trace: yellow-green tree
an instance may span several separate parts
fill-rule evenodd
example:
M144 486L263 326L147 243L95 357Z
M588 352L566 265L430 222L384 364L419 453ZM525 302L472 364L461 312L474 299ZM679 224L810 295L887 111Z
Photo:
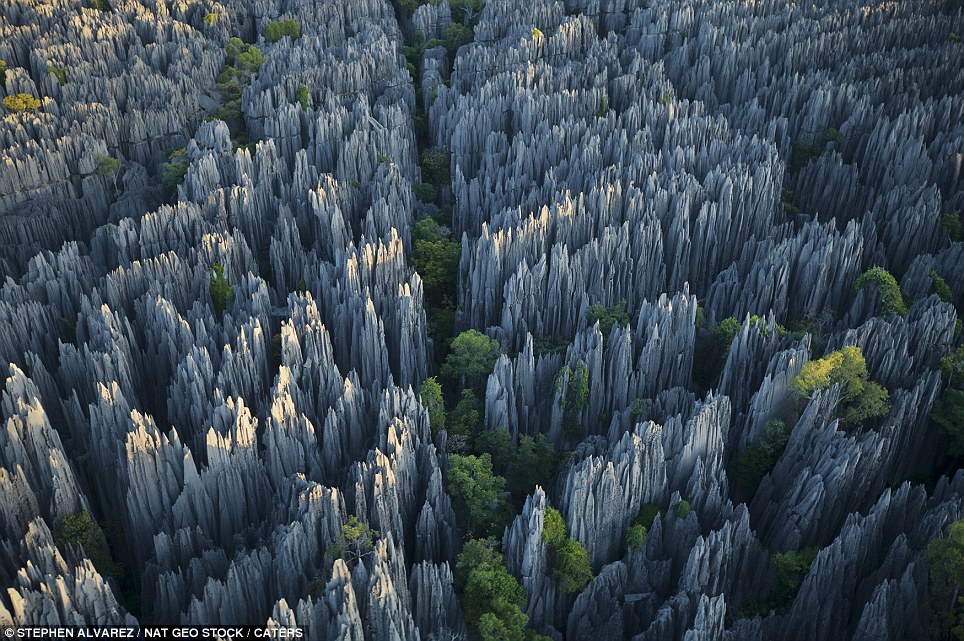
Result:
M885 415L889 410L888 391L879 384L870 380L865 360L860 349L852 346L847 346L820 359L806 363L799 374L788 384L791 390L804 397L809 398L817 391L830 388L834 384L840 385L841 393L841 402L838 414L841 420L848 423L858 423L868 419Z

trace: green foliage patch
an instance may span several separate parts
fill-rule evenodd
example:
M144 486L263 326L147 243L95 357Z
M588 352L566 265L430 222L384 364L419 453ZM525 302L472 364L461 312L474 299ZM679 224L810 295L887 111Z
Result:
M233 288L224 276L223 267L220 263L213 263L211 270L211 275L209 287L209 292L215 309L218 314L222 314L234 298Z
M300 38L301 34L301 29L300 25L297 21L290 19L291 20L277 21L268 24L265 29L265 39L270 43L276 43L286 36L294 40Z
M624 299L614 305L609 307L601 305L591 305L587 311L587 322L590 326L599 321L600 329L604 338L609 336L614 325L618 323L620 326L625 327L629 325L629 317L627 311L627 301Z
M838 412L839 419L847 423L859 423L869 419L885 415L889 410L888 391L879 384L870 380L865 361L860 348L847 346L817 360L806 363L799 374L790 382L789 389L801 396L809 398L817 391L839 384L841 388L841 402Z
M881 306L880 313L886 315L892 312L902 315L906 314L907 307L895 278L888 272L880 267L873 267L858 278L855 284L855 290L859 291L866 288L872 288L879 294Z
M356 515L351 515L343 526L329 550L334 558L342 558L351 564L355 564L365 556L372 553L376 542L380 538L380 534L377 530L373 530L368 524L362 521Z
M480 456L449 454L450 465L447 488L457 515L465 525L467 531L490 535L499 534L506 521L505 506L505 479L493 473L491 456L487 453Z
M117 159L104 155L99 155L95 161L95 171L99 174L105 176L113 175L119 168L121 163Z
M593 577L588 554L582 545L568 536L566 525L559 511L553 508L547 508L545 516L542 537L548 548L549 566L549 575L560 592L567 593L581 592L589 583Z
M38 99L29 94L23 93L13 94L15 95L6 96L3 100L3 105L8 111L13 113L34 112L41 107L42 102Z
M65 553L69 546L77 547L82 546L87 556L100 574L120 578L124 573L125 569L123 565L112 560L102 529L87 511L82 511L65 517L62 523L54 532L54 542L59 549Z

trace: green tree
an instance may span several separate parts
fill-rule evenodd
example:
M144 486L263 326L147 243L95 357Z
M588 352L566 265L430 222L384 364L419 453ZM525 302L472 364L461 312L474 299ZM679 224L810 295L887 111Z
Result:
M561 592L566 593L581 592L593 578L588 554L583 546L568 536L566 525L559 511L551 507L546 510L543 527L542 538L548 547L549 567L549 575Z
M6 61L0 58L0 83L5 83L8 70L8 65Z
M942 375L948 386L958 386L964 384L964 345L959 345L953 352L941 358L941 369Z
M233 289L230 284L224 276L223 267L220 263L213 263L211 270L209 292L217 314L222 314L233 299L234 295Z
M524 612L526 605L525 591L516 579L506 570L502 554L497 551L493 540L472 539L466 543L457 560L455 576L456 584L461 592L461 605L468 625L479 632L480 636L484 633L487 639L523 639L528 619Z
M458 381L461 388L470 387L477 389L485 385L488 377L501 353L499 342L473 329L460 333L452 342L451 350L441 370L443 378L453 381Z
M521 501L538 485L547 486L559 468L559 456L555 448L544 434L539 434L534 438L524 434L519 435L517 447L513 442L512 437L505 428L500 427L494 430L483 431L475 440L475 449L477 453L489 453L492 457L494 470L506 478L508 488L514 499Z
M310 92L307 86L302 85L298 87L296 92L295 101L300 104L303 110L307 111L309 107L310 103Z
M446 48L449 53L450 59L454 59L459 48L470 43L474 40L474 33L472 29L463 25L454 22L443 31L443 38Z
M486 534L496 534L504 526L505 494L505 479L493 473L491 457L488 453L480 456L449 454L450 465L447 488L453 500L453 506L468 531L476 531Z
M789 389L801 396L808 398L818 391L839 383L841 390L841 404L837 415L843 422L858 423L868 419L885 415L889 410L888 391L877 383L869 379L865 360L860 349L852 346L847 346L815 361L810 361L803 366L800 373L789 383Z
M107 547L103 531L88 511L82 511L65 517L62 523L54 532L54 543L65 554L69 546L77 547L82 546L87 556L99 573L118 578L122 576L125 570L123 565L113 561Z
M426 297L430 305L436 306L448 295L453 295L456 289L461 253L461 244L449 238L443 238L440 234L440 227L436 221L431 218L423 218L412 229L413 253L413 261L425 288Z
M964 601L961 594L961 589L964 584L964 520L959 520L949 525L947 538L936 538L930 542L925 552L925 559L929 568L931 608L935 615L938 638L947 638L948 631L955 639L964 639Z
M759 443L748 445L733 462L730 468L730 477L739 489L742 496L748 499L752 498L764 476L772 471L785 449L789 439L784 422L778 419L773 419L764 424L764 434Z
M791 603L795 597L803 580L809 571L811 565L820 549L811 547L799 551L789 550L785 552L773 554L771 558L771 564L777 577L777 585L775 599L782 606Z
M204 23L208 26L213 26L217 21L218 17L217 13L211 13L207 14L204 19Z
M342 558L353 565L372 552L380 534L377 530L373 530L368 524L362 521L355 515L351 514L329 549L334 558Z
M581 592L591 581L593 576L587 551L580 543L571 538L567 538L564 542L555 552L550 562L551 567L550 576L556 583L559 590L564 593L574 593Z
M674 512L677 518L684 519L688 516L691 511L691 507L690 502L682 498L674 507Z
M869 287L876 290L880 299L880 313L886 315L893 312L903 316L908 310L895 278L888 272L880 267L874 267L862 274L855 283L855 290L859 291Z
M429 183L420 183L412 186L412 191L418 200L424 203L431 203L436 201L438 194L436 187Z
M283 21L277 21L267 24L265 31L265 39L270 43L275 43L285 37L289 37L293 40L300 38L301 34L301 28L299 23L294 20L285 20Z
M19 93L17 94L8 96L3 99L3 105L8 111L13 113L34 112L41 107L42 102L31 95L26 93Z
M580 360L574 369L567 367L562 368L556 378L555 384L557 392L562 392L560 403L563 410L563 428L567 437L571 439L580 439L584 434L580 421L582 410L587 406L590 388L588 365L584 361Z
M642 505L637 516L628 529L625 540L625 546L627 550L632 549L636 550L641 549L645 542L646 535L651 528L653 523L660 513L660 509L657 505L650 503Z
M645 544L646 538L645 538L648 531L646 527L641 524L634 523L628 528L625 540L625 547L629 550L640 550Z
M260 49L250 44L243 42L240 38L232 37L225 46L225 65L235 67L237 71L250 75L258 72L265 59Z
M930 269L928 274L932 281L931 294L937 294L940 299L945 302L953 303L953 295L950 288L947 283L939 274L936 270Z
M450 153L444 149L438 147L434 147L426 150L422 153L420 166L422 174L424 180L438 188L451 184L450 159Z
M591 305L587 311L587 323L591 326L598 321L600 326L600 330L604 338L608 337L614 324L618 324L623 327L629 326L629 317L627 311L627 301L624 299L614 305L609 307L601 305Z
M105 176L113 175L119 168L121 163L116 159L105 155L101 155L96 157L95 165L95 169L98 174Z
M445 427L445 421L446 417L441 386L440 386L435 377L429 377L421 385L419 389L420 400L429 412L430 425L433 435L446 428Z
M483 410L481 401L472 389L465 389L462 393L459 401L446 419L447 430L450 435L461 435L467 437L468 441L473 441L482 431Z
M67 69L62 67L56 67L52 66L48 68L48 72L54 74L57 79L60 86L64 86L67 81Z
M943 215L940 219L939 225L946 230L951 241L956 242L962 240L962 227L959 210Z

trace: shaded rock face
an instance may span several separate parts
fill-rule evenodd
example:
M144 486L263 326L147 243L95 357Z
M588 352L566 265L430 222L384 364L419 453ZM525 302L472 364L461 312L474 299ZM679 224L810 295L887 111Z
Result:
M532 488L500 538L506 566L526 590L529 627L554 639L710 640L925 639L932 617L924 548L964 514L964 476L942 477L931 491L907 481L931 472L939 435L927 416L944 387L938 361L957 346L957 306L964 298L964 245L950 238L947 214L963 208L964 74L954 33L964 33L964 13L939 0L869 9L844 0L796 5L666 0L611 3L489 0L479 12L444 1L420 4L411 15L387 1L158 3L115 1L107 11L75 3L5 3L0 13L1 97L27 93L42 100L36 112L5 111L0 122L0 573L0 625L241 624L304 625L311 639L457 639L469 636L452 577L463 539L447 492L446 436L434 437L416 390L435 368L426 302L435 299L414 267L413 224L439 209L415 198L425 146L446 150L452 181L438 190L460 248L455 329L483 330L503 348L484 389L482 428L506 428L513 439L544 435L566 458L557 475ZM841 423L839 386L800 399L789 386L808 361L845 346L860 347L871 377L890 393L887 415L858 427ZM543 531L548 507L558 508L573 539L585 548L595 577L579 594L560 593ZM215 88L232 35L256 44L267 57L240 90L240 124L206 119L223 98ZM752 614L778 590L775 553L819 547L798 591L772 612ZM772 419L784 421L788 444L756 486L746 488L739 456L765 444ZM877 265L898 276L908 313L886 315L877 291L853 287L859 275ZM371 547L340 555L342 528L353 515L378 532ZM102 526L82 543L65 535L65 522L86 511ZM733 316L738 327L729 345L704 347L718 324ZM264 40L269 22L297 20L301 37ZM399 52L417 33L430 45L416 69ZM476 41L456 49L446 41L468 23ZM185 174L174 187L162 184L170 160Z

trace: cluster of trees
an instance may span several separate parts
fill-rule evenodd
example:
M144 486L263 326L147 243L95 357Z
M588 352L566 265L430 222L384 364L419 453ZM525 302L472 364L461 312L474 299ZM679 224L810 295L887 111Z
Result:
M589 371L588 366L584 361L580 360L574 369L567 366L562 368L557 376L555 383L557 393L561 393L561 406L563 410L563 427L566 437L572 441L581 441L584 435L583 427L581 421L581 414L588 401L589 393Z
M472 632L483 641L548 641L544 637L527 628L529 618L525 613L527 602L524 588L506 569L503 556L497 549L497 543L492 539L472 539L465 544L458 558L455 575L456 587L461 596L460 601L466 621Z
M99 155L95 161L95 170L99 175L110 176L118 170L120 166L119 160L105 155Z
M3 102L4 107L11 113L15 113L34 112L41 107L42 103L40 100L27 93L19 93L4 97Z
M70 548L77 549L82 547L87 556L99 573L105 576L120 577L126 572L123 564L118 563L113 560L108 549L106 539L102 529L88 511L82 511L66 517L58 528L53 532L55 545L59 548L62 553L66 554Z
M961 345L953 352L941 358L942 381L945 386L942 394L935 402L930 415L931 422L940 430L942 445L941 450L944 460L941 469L948 470L956 469L964 459L964 345Z
M874 418L886 415L890 408L887 389L869 378L865 360L860 349L852 346L846 346L840 350L827 354L823 358L806 363L799 374L789 384L790 390L803 397L809 398L818 391L827 389L834 385L839 385L841 394L838 409L838 417L843 423L856 424Z
M281 21L276 21L268 24L265 29L265 39L270 43L275 43L279 41L283 38L288 37L294 40L301 37L301 28L299 23L292 19Z
M947 538L938 538L931 541L925 552L925 558L929 571L929 596L932 615L932 638L964 640L964 572L964 519L953 523L949 526Z
M580 543L568 536L566 525L559 511L553 508L548 508L544 520L542 538L548 547L549 575L561 593L577 593L582 591L593 578L588 553Z
M731 464L728 475L733 484L734 493L737 498L748 502L754 496L759 485L765 475L772 471L780 457L783 453L789 440L789 436L784 421L777 419L770 419L764 426L764 433L760 442L748 445Z
M618 323L622 327L628 326L629 322L629 317L627 311L627 299L623 299L616 304L608 307L601 305L591 305L587 311L587 322L590 327L598 321L600 325L600 330L604 338L608 337L614 325Z
M449 231L432 218L428 217L417 222L412 228L413 262L424 284L427 304L436 308L442 307L449 308L454 312L453 296L456 289L461 253L461 244L452 238Z
M246 142L246 128L241 107L241 96L244 88L259 70L265 59L260 49L233 36L225 46L225 64L216 82L216 86L221 96L222 102L221 106L209 115L208 119L220 119L228 125L234 138L238 138L241 143Z
M660 509L656 504L648 503L642 506L637 516L628 529L625 538L625 548L628 550L639 550L645 545L646 539L646 535L652 527L653 523L660 513Z
M183 180L186 174L188 163L186 147L179 147L168 152L168 161L163 163L161 180L163 185L170 191L174 191Z

